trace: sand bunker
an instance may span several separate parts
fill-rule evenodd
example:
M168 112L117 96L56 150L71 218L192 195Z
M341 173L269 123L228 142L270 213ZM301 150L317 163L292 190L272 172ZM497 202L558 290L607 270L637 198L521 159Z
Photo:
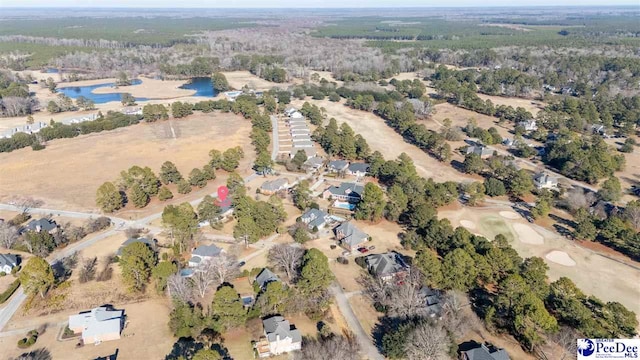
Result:
M546 259L550 261L564 266L568 266L571 267L576 266L576 263L566 252L562 251L555 250L550 252L545 256Z
M512 225L520 241L527 244L540 245L544 243L544 238L538 233L530 226L526 224L516 223Z
M500 211L499 214L501 216L504 218L509 219L515 220L520 218L520 215L515 212L511 211Z
M471 221L467 220L461 220L460 223L462 226L468 229L475 229L476 227L475 223Z

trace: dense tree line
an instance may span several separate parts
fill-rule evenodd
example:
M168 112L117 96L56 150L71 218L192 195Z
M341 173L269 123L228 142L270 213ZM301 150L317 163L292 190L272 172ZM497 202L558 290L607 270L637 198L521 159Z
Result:
M31 97L29 91L26 79L19 77L19 75L14 75L8 71L0 71L0 115L12 117L27 115L32 113L37 104L37 100Z
M313 139L317 141L328 154L342 157L349 160L360 159L364 159L368 157L370 153L370 149L365 139L360 135L355 133L347 123L342 123L338 128L337 121L332 117L326 127L319 126L313 134Z
M143 117L136 115L126 115L119 112L114 112L110 111L105 115L100 114L96 120L83 122L74 124L65 124L54 122L50 126L43 128L40 132L35 134L17 133L10 138L0 139L0 152L7 152L26 147L31 146L35 149L42 149L46 141L63 138L71 138L86 134L105 131L138 124Z

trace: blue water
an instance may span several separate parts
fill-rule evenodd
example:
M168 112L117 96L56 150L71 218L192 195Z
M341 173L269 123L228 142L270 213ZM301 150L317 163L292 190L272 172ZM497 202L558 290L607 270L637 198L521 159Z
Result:
M47 68L45 71L45 73L59 73L59 69L55 68Z
M62 93L73 99L83 96L92 100L96 104L101 104L114 101L121 101L121 93L94 94L92 90L103 87L113 87L116 83L104 83L95 85L87 86L65 87L57 89L58 93ZM131 81L133 86L143 83L138 79L135 79ZM135 97L136 101L144 101L151 100L149 98ZM122 87L118 90L126 89L126 87Z
M196 90L195 96L210 97L214 97L219 93L214 90L210 77L197 77L193 79L188 83L179 87L183 89Z

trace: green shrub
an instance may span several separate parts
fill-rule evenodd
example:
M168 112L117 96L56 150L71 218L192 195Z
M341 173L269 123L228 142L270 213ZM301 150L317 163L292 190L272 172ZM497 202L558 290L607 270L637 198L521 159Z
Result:
M2 271L1 273L0 271L0 277L3 277L7 275L6 272Z
M1 304L7 301L12 294L16 291L20 284L20 282L17 278L15 281L11 283L9 287L2 293L0 293L0 304Z

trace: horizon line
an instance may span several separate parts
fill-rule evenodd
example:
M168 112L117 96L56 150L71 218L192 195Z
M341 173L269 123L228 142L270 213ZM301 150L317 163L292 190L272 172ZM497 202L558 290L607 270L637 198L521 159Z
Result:
M156 7L138 6L134 5L130 6L116 6L112 7L104 6L2 6L0 3L0 8L5 9L129 9L133 8L154 10L159 9L228 9L249 10L247 9L264 10L281 9L285 10L290 9L320 9L325 10L338 9L342 10L347 9L386 9L405 9L452 8L556 8L560 7L571 8L596 8L601 7L605 8L618 7L632 7L640 9L640 5L625 3L618 3L614 4L590 4L586 5L576 4L541 4L523 5L519 4L511 5L485 5L481 6L473 5L432 5L414 6L410 5L406 6L400 5L378 6L374 7L357 7L352 6L346 7L307 7L303 6L273 7L227 7L223 6L213 7Z

